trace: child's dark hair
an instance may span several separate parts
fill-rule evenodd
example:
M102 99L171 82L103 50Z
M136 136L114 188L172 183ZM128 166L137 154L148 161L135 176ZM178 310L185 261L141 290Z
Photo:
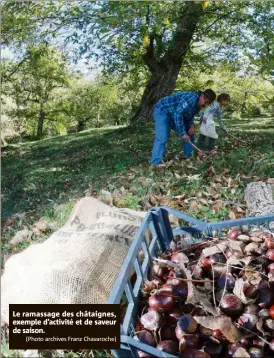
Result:
M230 101L230 99L231 99L229 94L225 93L220 93L222 94L218 95L217 100L219 102L223 101L221 100Z

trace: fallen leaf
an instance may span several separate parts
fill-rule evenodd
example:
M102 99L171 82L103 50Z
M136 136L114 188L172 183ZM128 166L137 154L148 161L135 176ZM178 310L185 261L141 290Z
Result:
M233 220L236 219L236 216L234 212L232 211L230 211L228 215L229 218Z
M203 205L208 206L208 201L202 198L199 199L199 200Z
M244 211L241 207L237 206L236 208L237 212L243 213Z
M212 255L216 253L220 253L225 251L228 246L228 241L222 241L224 242L219 242L218 245L215 245L211 247L203 249L202 251L202 255L205 257L211 256Z
M244 282L242 278L236 280L235 285L233 291L233 292L244 304L248 304L255 303L255 301L258 299L256 298L252 298L254 299L248 298L244 295L243 290Z
M23 229L23 230L18 231L15 235L10 241L10 244L15 245L26 240L27 239L31 236L32 232L27 229Z
M49 227L49 226L45 218L40 218L39 221L34 224L34 225L38 230L42 232L46 232Z
M233 358L250 358L250 354L247 352L245 348L241 347L239 347L233 355Z
M239 330L232 322L230 317L222 316L217 317L203 316L194 316L195 321L198 323L202 326L209 329L214 330L218 329L222 331L223 335L231 342L233 343L238 341L244 337L247 336Z
M180 179L181 177L179 174L175 173L174 174L174 175L176 179Z

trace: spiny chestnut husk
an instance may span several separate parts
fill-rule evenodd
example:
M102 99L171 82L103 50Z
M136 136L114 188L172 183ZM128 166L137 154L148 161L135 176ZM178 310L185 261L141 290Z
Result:
M181 338L179 342L179 349L181 353L187 349L192 348L198 348L199 344L199 336L196 334L184 334Z
M236 296L232 294L225 294L221 302L221 307L222 309L228 316L233 317L238 317L242 312L244 307L243 304L240 299Z
M171 340L164 340L166 341L162 341L157 345L157 349L158 349L167 353L174 354L176 354L178 351L178 344Z
M167 276L169 272L168 268L166 266L162 266L158 264L153 264L152 266L151 273L152 277L154 277L158 278L158 277L162 279L166 279Z
M172 297L159 293L161 294L155 294L151 296L150 297L148 302L151 309L158 312L169 312L175 307L176 303L175 299Z

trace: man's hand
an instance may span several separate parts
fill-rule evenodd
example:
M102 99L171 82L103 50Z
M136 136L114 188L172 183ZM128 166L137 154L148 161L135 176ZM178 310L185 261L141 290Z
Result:
M186 142L190 142L190 137L186 134L182 136L182 140Z
M202 123L207 123L207 118L205 117L203 117L202 121L204 122Z
M192 128L191 126L188 132L188 135L194 135L195 133L195 129L193 125Z

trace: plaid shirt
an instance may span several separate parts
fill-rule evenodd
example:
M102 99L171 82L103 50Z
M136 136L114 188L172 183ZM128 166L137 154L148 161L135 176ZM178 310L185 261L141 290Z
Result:
M207 118L208 115L212 115L213 117L217 118L219 124L222 130L226 133L228 133L228 131L224 125L221 119L223 112L223 111L218 101L215 103L210 105L201 116L200 119L200 126L202 123L203 117Z
M186 135L187 131L193 124L194 120L194 116L199 113L198 100L200 95L199 93L185 92L179 92L169 96L165 97L161 99L157 104L156 102L155 108L159 108L163 112L168 115L172 122L174 130L181 136Z

